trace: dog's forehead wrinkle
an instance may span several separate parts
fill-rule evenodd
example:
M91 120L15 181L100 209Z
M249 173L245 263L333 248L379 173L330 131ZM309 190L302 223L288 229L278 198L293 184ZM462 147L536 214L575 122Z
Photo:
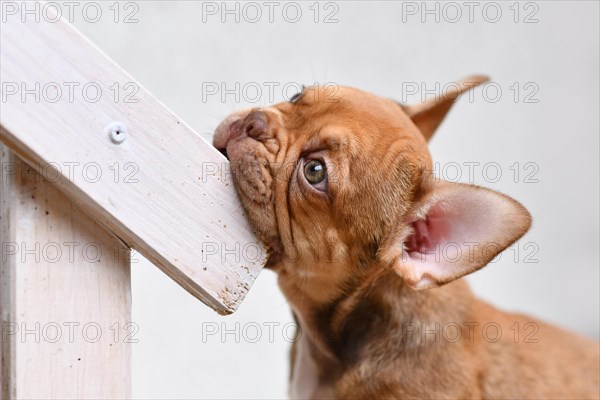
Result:
M340 133L343 132L339 127L327 127L327 126L320 129L307 140L303 148L303 153L315 152L321 150L338 151L345 152L349 147L351 140L348 136Z

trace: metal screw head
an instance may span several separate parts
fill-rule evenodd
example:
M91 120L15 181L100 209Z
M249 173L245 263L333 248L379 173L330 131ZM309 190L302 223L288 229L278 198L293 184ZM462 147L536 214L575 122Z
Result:
M118 144L122 143L127 137L127 130L124 124L120 122L116 121L111 123L107 126L106 131L110 138L113 143Z

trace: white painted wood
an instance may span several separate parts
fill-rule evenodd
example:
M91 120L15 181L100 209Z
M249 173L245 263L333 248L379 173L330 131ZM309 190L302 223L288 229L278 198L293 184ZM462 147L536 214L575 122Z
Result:
M141 253L192 294L223 314L233 312L244 297L265 262L266 253L249 229L232 183L228 161L66 22L21 22L19 18L9 18L1 27L0 73L3 95L0 113L0 123L5 130L0 139L24 160L61 188L72 200L133 248ZM115 144L106 128L119 121L127 130L126 139L119 144Z
M128 398L131 394L131 338L125 336L136 328L131 323L130 250L123 243L75 206L64 194L19 159L0 143L0 165L2 169L0 185L0 243L2 247L0 263L0 310L2 322L2 399L89 399Z

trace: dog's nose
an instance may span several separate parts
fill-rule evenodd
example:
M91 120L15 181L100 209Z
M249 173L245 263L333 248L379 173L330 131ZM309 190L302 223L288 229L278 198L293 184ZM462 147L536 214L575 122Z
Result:
M228 158L227 149L229 142L241 136L245 136L257 139L267 131L267 118L264 112L255 110L242 117L238 114L232 115L227 118L217 127L213 140L213 144L215 148Z
M261 111L251 111L243 120L238 135L243 133L250 137L254 138L258 138L266 132L267 125L267 121L265 113Z

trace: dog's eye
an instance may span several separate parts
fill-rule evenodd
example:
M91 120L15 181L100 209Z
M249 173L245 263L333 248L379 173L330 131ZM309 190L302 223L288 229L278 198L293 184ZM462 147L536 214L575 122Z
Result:
M304 165L304 175L307 181L312 185L316 185L324 181L327 175L325 165L322 161L314 159L307 161Z
M297 93L292 96L289 100L289 103L296 103L304 93L305 87L306 86L302 85L301 90Z

